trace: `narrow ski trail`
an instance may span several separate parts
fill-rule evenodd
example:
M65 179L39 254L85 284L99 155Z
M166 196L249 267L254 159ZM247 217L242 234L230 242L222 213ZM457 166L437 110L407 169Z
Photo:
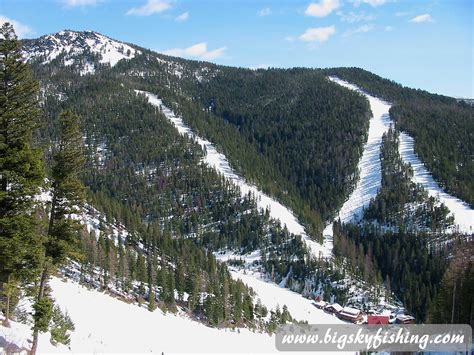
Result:
M369 101L370 106L372 113L369 123L368 138L364 146L362 156L358 164L359 178L355 188L341 208L335 219L339 219L345 223L355 221L359 221L363 216L363 209L369 205L371 199L375 198L381 186L381 172L380 151L383 133L387 132L392 122L389 116L389 110L391 105L375 97L366 94L356 86L340 79L335 77L328 78L337 84L365 95ZM323 233L325 237L325 242L332 245L333 231L331 222L326 228Z
M465 202L455 197L444 191L442 187L436 182L430 173L414 151L414 147L415 143L413 138L404 132L401 132L399 150L401 156L404 162L411 164L414 173L413 177L413 181L422 185L430 196L438 197L440 201L444 203L449 208L453 215L455 220L455 226L452 230L454 231L458 230L464 233L474 233L474 210Z

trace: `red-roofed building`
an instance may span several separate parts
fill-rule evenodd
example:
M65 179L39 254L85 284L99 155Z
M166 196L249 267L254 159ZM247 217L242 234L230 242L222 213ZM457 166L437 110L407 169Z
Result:
M389 316L370 315L368 315L368 324L371 325L371 324L376 325L378 324L379 325L389 324Z

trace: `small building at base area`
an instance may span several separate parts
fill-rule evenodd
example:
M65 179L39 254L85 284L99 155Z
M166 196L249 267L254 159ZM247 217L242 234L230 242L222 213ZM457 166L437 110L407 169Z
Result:
M363 321L363 312L357 309L348 307L345 307L339 312L338 317L341 319L349 321L353 323L359 323Z
M325 307L324 310L329 313L337 314L342 311L343 307L339 304L337 303L333 303L335 304L330 304Z

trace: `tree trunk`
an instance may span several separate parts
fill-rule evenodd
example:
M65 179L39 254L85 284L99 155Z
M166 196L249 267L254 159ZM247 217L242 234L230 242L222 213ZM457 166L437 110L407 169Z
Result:
M45 260L44 265L42 272L39 288L38 292L37 301L40 301L44 296L45 289L46 285L49 275L49 269L47 260ZM32 346L30 351L30 355L35 355L37 350L38 342L39 332L36 326L35 325L33 332L33 341Z
M454 324L455 305L456 290L457 282L457 281L458 280L454 279L453 297L452 308L451 320L451 324Z
M10 282L11 280L9 275L6 283L2 283L2 294L5 289L6 302L5 309L5 319L2 324L6 327L10 327L10 301L11 297Z
M48 280L49 274L49 268L47 251L45 251L45 257L37 298L37 302L41 301L44 296L45 288ZM51 208L49 219L48 231L47 235L50 236L53 230L55 219L55 215L57 202L56 189L56 183L53 183L52 190L53 192ZM33 332L33 341L31 350L29 355L35 355L37 350L38 342L39 331L35 325Z

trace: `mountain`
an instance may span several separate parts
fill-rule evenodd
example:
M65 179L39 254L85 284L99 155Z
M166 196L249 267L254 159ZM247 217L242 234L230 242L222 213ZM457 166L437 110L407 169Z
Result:
M94 72L95 68L89 61L83 62L89 58L100 57L99 64L107 64L112 67L118 63L121 59L130 59L141 53L133 47L127 44L113 40L94 31L78 32L68 30L64 30L53 35L44 36L37 40L26 42L23 48L24 57L29 61L41 59L43 65L48 63L60 56L65 66L77 65L83 64L81 75Z
M35 137L35 145L45 148L45 162L50 166L60 134L59 113L71 109L80 116L87 169L80 176L88 191L79 236L81 256L59 268L57 275L74 280L72 284L53 279L50 293L63 308L74 310L72 317L80 317L77 304L82 298L66 301L63 295L70 292L105 303L107 299L84 290L79 284L105 292L121 300L140 306L134 314L159 307L161 325L171 324L166 312L176 313L180 324L195 329L195 321L214 328L238 329L247 328L272 333L280 323L299 321L324 322L340 320L324 313L299 295L321 298L360 309L377 308L381 313L408 312L423 321L442 281L450 253L443 246L465 243L465 235L454 230L451 213L460 211L443 208L443 197L428 199L429 185L417 185L403 153L398 154L399 136L389 129L403 127L405 109L423 107L424 117L410 116L407 132L422 143L438 135L443 126L445 108L468 115L467 105L423 92L414 92L355 68L246 70L167 56L130 44L120 42L94 32L65 31L23 42L22 53L40 84L42 124ZM472 147L445 141L459 158L457 179L470 189L464 170L465 151ZM80 319L76 336L71 335L73 351L82 339L97 351L105 350L84 340L84 330L95 321ZM427 133L422 126L432 109L439 113ZM44 217L51 206L47 198L37 205ZM28 299L31 285L21 285L21 300ZM463 116L458 121L469 131L470 121ZM31 322L31 310L16 315ZM338 79L328 80L331 75L354 82L358 87ZM151 343L144 341L139 351L148 351ZM445 146L437 140L436 152L444 152ZM222 329L208 334L211 341ZM153 327L154 311L147 321ZM415 152L424 157L415 143ZM113 306L115 313L124 306Z

